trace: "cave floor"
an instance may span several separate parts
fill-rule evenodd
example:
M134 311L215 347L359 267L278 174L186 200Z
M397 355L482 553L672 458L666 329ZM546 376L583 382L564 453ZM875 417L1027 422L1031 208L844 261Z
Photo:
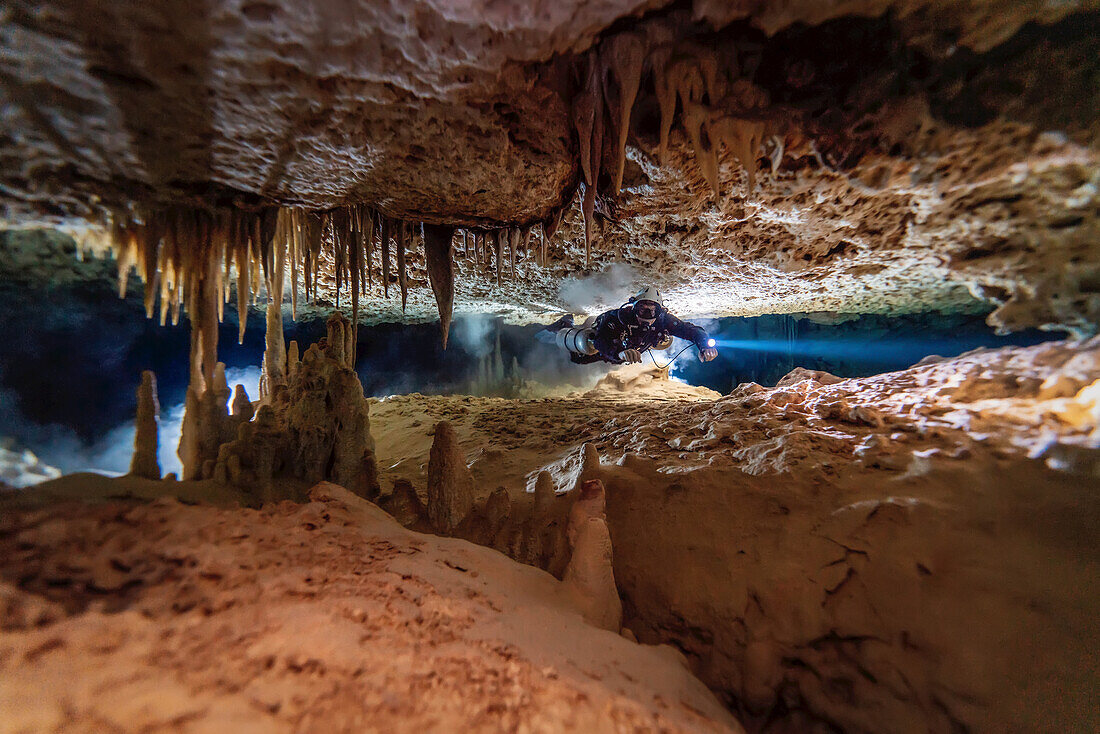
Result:
M465 541L412 533L341 489L315 490L309 504L275 503L256 511L231 506L249 498L208 482L154 482L75 475L41 485L41 502L8 503L0 530L4 630L0 634L0 675L7 730L91 730L208 731L255 726L262 730L467 730L682 731L738 729L731 712L750 730L940 731L1093 730L1100 671L1088 651L1100 648L1097 470L1100 341L985 350L876 377L845 380L798 370L772 390L748 383L726 396L659 379L642 370L612 374L586 394L517 400L455 396L395 396L371 404L371 420L384 492L402 478L422 492L433 428L440 419L452 423L482 498L504 486L521 518L537 472L549 471L563 503L579 480L599 477L607 487L607 516L625 625L643 645L588 626L556 594L552 576Z
M586 624L560 593L550 575L466 542L407 532L380 510L334 485L318 485L307 504L275 503L258 510L183 504L167 497L148 503L107 499L95 505L69 502L5 514L1 531L0 596L4 621L0 637L1 731L324 732L521 731L740 731L737 724L671 648L644 646Z

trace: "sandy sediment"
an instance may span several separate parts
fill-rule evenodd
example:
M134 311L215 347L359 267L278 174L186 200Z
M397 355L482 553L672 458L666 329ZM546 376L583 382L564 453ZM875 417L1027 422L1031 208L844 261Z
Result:
M467 542L407 532L376 507L331 484L314 487L307 504L274 503L261 510L185 505L169 498L146 503L116 500L94 505L55 502L39 510L6 512L0 534L3 622L0 634L0 731L392 731L741 731L672 648L644 646L586 624L556 579ZM111 481L115 493L125 492L132 478ZM81 476L61 480L91 492Z

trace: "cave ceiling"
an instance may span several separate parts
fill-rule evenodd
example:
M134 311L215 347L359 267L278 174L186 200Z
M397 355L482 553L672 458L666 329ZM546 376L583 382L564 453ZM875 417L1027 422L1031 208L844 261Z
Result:
M993 322L1008 327L1066 325L1089 332L1100 319L1098 124L1100 3L906 0L679 2L624 0L313 2L73 2L7 3L1 17L0 203L7 226L96 224L122 213L169 207L261 209L281 205L318 211L363 204L391 219L447 225L474 232L522 228L517 276L502 279L458 237L455 309L494 312L519 322L563 308L560 284L619 260L665 289L672 305L689 314L732 315L821 310L879 312L994 305ZM435 312L421 253L409 253L409 302L369 295L362 311L371 319L430 318ZM543 255L537 240L557 228Z

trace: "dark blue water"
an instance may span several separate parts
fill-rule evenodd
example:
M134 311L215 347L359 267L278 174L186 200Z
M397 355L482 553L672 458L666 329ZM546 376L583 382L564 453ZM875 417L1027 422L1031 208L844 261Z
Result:
M123 472L128 466L136 387L143 369L156 372L162 411L162 462L168 471L175 463L173 441L188 379L189 324L162 327L145 318L139 299L118 300L103 283L88 285L8 294L8 307L0 311L0 434L66 471L91 468ZM976 347L1035 343L1061 335L1027 332L997 337L979 315L948 315L931 313L892 317L866 316L831 325L785 315L701 321L715 339L721 352L718 360L702 365L691 347L675 362L675 377L724 392L746 380L771 385L796 366L825 370L841 376L859 376L905 368L931 353L949 357ZM437 323L361 327L357 368L367 395L380 396L410 392L510 394L519 378L554 385L588 385L606 369L600 365L578 367L554 347L533 339L540 326L507 326L490 317L460 317L453 323L449 350L441 350ZM244 383L254 398L264 344L263 318L251 315L244 343L238 346L232 306L219 334L219 358L227 364L230 381ZM302 323L286 322L286 337L306 346L325 334L323 320ZM661 364L682 346L678 344L668 353L655 357Z
M719 348L719 357L711 363L699 363L694 349L689 349L675 364L671 374L692 384L707 386L726 393L739 383L752 381L770 387L795 367L826 371L842 377L857 377L904 369L931 355L951 357L979 347L1026 346L1057 338L1065 338L1067 334L1028 330L1002 336L997 334L984 322L984 313L956 314L930 312L895 316L866 315L836 323L822 323L807 317L785 315L750 318L727 318L702 322ZM682 345L677 343L669 353L674 355Z

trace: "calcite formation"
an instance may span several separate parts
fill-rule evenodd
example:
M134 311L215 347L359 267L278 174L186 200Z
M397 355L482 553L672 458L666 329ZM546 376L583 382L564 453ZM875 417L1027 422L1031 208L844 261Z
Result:
M614 579L612 546L605 510L605 488L599 479L585 481L580 488L570 513L566 532L572 552L562 580L587 620L597 626L616 632L622 627L622 605Z
M445 420L436 425L428 467L427 488L427 513L432 524L438 531L450 533L466 518L473 506L474 492L472 479L467 468L464 454L457 445L453 429Z
M161 479L161 471L158 458L158 430L159 404L157 399L155 374L149 371L143 371L141 383L137 391L137 408L135 420L134 452L130 468L131 475L149 479Z
M241 384L236 386L231 405L224 364L216 363L210 384L199 397L192 386L188 391L179 450L184 467L182 480L210 479L239 488L256 502L299 497L302 486L325 480L336 481L362 497L375 498L379 491L368 407L360 381L351 366L352 327L338 313L328 320L328 337L307 349L299 364L297 344L292 341L288 357L278 364L265 352L264 397L254 405ZM145 372L139 394L135 449L131 473L140 477L158 479L155 382L152 373Z
M605 512L624 624L641 642L667 642L686 652L696 672L752 727L783 726L795 731L830 727L846 731L997 731L1017 728L1089 731L1097 724L1089 700L1100 671L1078 653L1100 640L1095 611L1097 560L1091 530L1099 513L1093 489L1100 474L1100 342L1095 340L973 352L953 359L932 357L908 370L853 380L797 369L773 389L748 382L727 394L625 374L588 393L547 401L447 396L394 399L378 406L376 437L382 462L414 466L429 447L407 450L409 421L448 419L469 454L479 494L474 507L505 503L496 488L503 485L512 499L500 531L490 536L478 510L457 534L562 576L570 562L569 521ZM599 479L607 490L589 510L577 499L586 481Z
M1 515L0 616L21 629L0 666L26 666L34 674L20 701L41 693L56 704L24 728L114 727L117 706L145 729L194 724L225 729L246 689L252 709L271 729L306 730L348 714L348 728L362 728L362 710L384 725L426 727L407 703L437 696L430 720L470 729L735 729L708 697L678 686L638 709L607 691L633 690L654 664L623 637L682 650L696 674L755 731L1095 731L1100 344L1085 340L929 360L902 372L852 380L795 369L773 388L741 384L725 396L634 368L568 399L407 396L368 404L355 370L360 322L438 318L445 349L455 312L492 313L516 322L616 303L629 293L604 293L578 304L564 293L654 284L679 316L984 309L1000 331L1036 325L1086 339L1100 324L1100 3L949 0L210 2L14 2L0 15L0 204L6 223L60 226L77 237L76 256L113 252L120 296L139 290L148 317L191 323L188 381L176 484L158 479L155 378L145 372L140 388L131 476L103 481L145 498L160 491L249 503L261 511L110 504L86 523L72 511ZM258 396L231 391L218 355L218 323L235 306L242 341L251 308L267 323ZM94 663L80 669L112 706L95 701L86 680L71 698L55 691L69 661L105 656L126 668L125 691L150 672L166 674L170 716L149 717L166 691L139 687L132 698ZM605 645L618 654L581 681L538 667L510 646ZM507 371L499 344L483 358L474 392L510 397L529 393L517 361ZM577 640L482 636L482 621L517 613L509 629L555 620ZM285 343L283 317L335 311L317 345ZM400 530L355 495L375 501L411 529L459 537L551 573L561 584L500 555ZM190 660L227 649L232 665L214 694ZM4 273L49 278L49 262L37 262L31 237ZM519 601L468 580L497 575L531 592ZM239 640L211 628L206 616L254 626ZM81 476L45 491L77 492L99 480ZM256 590L276 580L269 612L255 607ZM535 598L551 612L526 618L516 610ZM287 533L313 533L316 545L286 543ZM592 278L606 264L629 275Z
M216 445L213 460L204 461L203 477L254 490L258 500L266 501L284 496L297 497L296 487L326 480L336 482L362 497L372 498L378 495L377 469L370 430L369 409L358 377L351 368L347 348L351 329L348 321L338 314L329 319L327 338L306 350L299 363L287 368L288 379L275 386L270 395L260 404L252 421L245 419L243 414L226 417L236 425L235 437Z
M187 284L210 257L236 269L238 309L278 271L279 248L287 247L293 312L300 280L308 298L337 302L345 285L353 314L377 321L494 309L516 320L539 318L561 307L557 292L562 280L611 259L629 262L655 281L682 313L729 315L820 310L885 311L986 302L999 307L992 323L1002 328L1066 325L1085 334L1097 325L1096 179L1095 2L956 4L929 0L667 4L623 1L603 3L552 3L536 12L507 1L484 13L420 3L409 25L404 7L355 2L338 14L314 6L212 4L199 19L159 3L95 5L78 12L70 4L16 5L0 26L8 43L3 75L12 114L4 119L2 197L10 222L92 222L117 239L122 269L136 265L166 310L194 300ZM460 230L462 255L453 282L440 271L442 245L427 246L420 223ZM161 43L167 28L178 28L179 42ZM1035 77L1035 69L1050 65L1059 73Z

